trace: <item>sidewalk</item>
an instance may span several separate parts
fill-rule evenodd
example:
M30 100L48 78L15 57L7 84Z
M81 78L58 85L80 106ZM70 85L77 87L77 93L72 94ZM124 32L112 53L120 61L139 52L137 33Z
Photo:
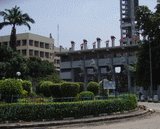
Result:
M0 124L0 129L11 128L11 129L14 128L20 128L35 127L52 126L66 125L70 124L87 123L102 121L112 120L119 119L127 118L131 117L138 116L149 113L149 111L148 110L138 109L137 107L137 109L129 111L126 111L122 113L118 112L116 113L112 113L112 115L101 114L99 117L87 116L90 118L85 118L77 119L71 118L67 119L67 118L64 120L49 121L35 122L26 122L12 123L8 123ZM105 116L102 116L103 115Z

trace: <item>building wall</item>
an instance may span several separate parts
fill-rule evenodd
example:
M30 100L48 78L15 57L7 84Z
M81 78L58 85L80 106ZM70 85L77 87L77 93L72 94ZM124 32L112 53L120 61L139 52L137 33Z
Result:
M29 33L23 33L21 34L17 34L17 50L22 54L27 57L35 56L39 57L43 60L48 60L50 62L54 63L55 66L59 69L60 65L59 67L60 58L55 56L55 52L59 52L59 48L55 47L54 46L54 39L38 35ZM0 36L0 44L6 44L9 48L10 35L6 36ZM67 51L66 49L62 51Z

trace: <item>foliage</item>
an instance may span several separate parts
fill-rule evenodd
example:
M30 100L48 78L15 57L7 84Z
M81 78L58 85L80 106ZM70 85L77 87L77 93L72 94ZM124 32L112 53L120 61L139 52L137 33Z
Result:
M92 97L93 98L94 97L94 93L90 91L83 91L80 93L80 97Z
M36 78L32 81L37 80L38 77L41 77L40 80L48 75L50 75L54 73L56 73L56 68L53 64L46 60L42 61L41 58L37 57L30 57L28 60L27 65L29 69L29 76L33 78ZM57 74L55 74L50 78L55 78L53 77Z
M22 55L18 52L14 51L9 47L8 47L5 45L1 45L0 48L0 72L1 70L0 74L0 78L4 77L7 78L12 78L16 77L16 72L21 72L21 74L20 78L24 79L25 78L27 73L28 73L28 68L26 62L27 64L27 58Z
M137 53L137 63L135 67L136 67L136 81L137 85L142 86L143 86L146 91L149 88L150 84L150 52L149 50L151 49L152 72L153 86L153 87L157 88L155 87L160 84L160 81L157 75L159 74L160 68L160 36L159 38L160 32L159 26L160 24L159 20L160 16L160 7L159 3L156 7L157 10L155 12L151 12L151 10L146 6L139 6L136 12L136 18L138 22L137 23L141 32L142 32L141 35L148 38L147 40L140 41L141 49L142 50Z
M63 84L62 82L60 89L62 96L63 97L74 97L78 94L80 86L79 85L79 84L71 82L64 82Z
M22 96L25 97L27 96L28 92L29 91L23 90L22 92Z
M23 89L27 91L29 95L32 91L32 83L29 81L24 80L23 82L22 80L22 85Z
M62 97L61 90L60 92L61 83L53 83L50 87L51 96L54 97L58 98Z
M43 82L40 86L39 91L40 89L40 94L41 92L44 96L49 97L51 96L51 92L50 88L53 84L53 82L49 81L43 81Z
M110 100L93 100L87 101L73 102L53 103L53 101L49 103L45 103L46 100L40 99L37 101L41 101L41 103L23 103L1 104L0 107L1 112L0 118L2 121L9 120L20 120L29 121L47 119L61 119L69 117L73 117L77 118L89 115L98 115L102 113L106 113L109 114L113 112L116 112L130 110L134 109L137 107L137 103L135 95L129 95L127 99L121 98Z
M85 86L84 82L75 82L77 83L81 86L80 87L79 93L83 91L84 91L84 86Z
M36 94L40 94L40 88L41 84L45 81L40 81L36 86Z
M36 93L32 91L32 92L27 95L30 97L37 97Z
M11 48L14 50L16 50L16 30L15 26L17 25L18 26L24 25L28 27L30 31L31 28L29 24L28 23L28 22L35 23L35 22L32 18L31 19L27 13L23 14L22 15L22 11L20 11L20 7L15 6L14 8L10 9L5 9L5 11L1 11L0 14L0 16L3 16L4 22L0 23L0 29L1 29L5 26L12 25L12 29L11 33L10 42Z
M109 89L105 89L103 92L103 81L109 81L106 79L102 79L99 83L99 92L100 96L109 96ZM104 91L104 95L103 93Z
M94 93L95 96L98 92L99 90L99 84L96 82L91 81L91 83L90 81L87 85L87 91L90 91Z
M7 95L22 95L23 87L22 88L22 83L16 79L8 79L1 81L0 86L0 94Z

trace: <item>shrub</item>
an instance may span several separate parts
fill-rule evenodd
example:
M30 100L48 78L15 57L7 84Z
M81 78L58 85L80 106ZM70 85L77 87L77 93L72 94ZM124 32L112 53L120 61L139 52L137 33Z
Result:
M28 93L29 95L32 91L32 83L29 81L25 81L27 80L23 81L22 82L22 86L24 91L25 89Z
M28 96L33 97L37 97L36 93L32 91L32 92L28 94Z
M39 91L40 89L40 93L41 93L46 97L50 97L51 95L50 86L53 85L53 82L49 81L44 81L40 86Z
M90 91L84 91L80 93L80 97L94 97L94 93Z
M79 85L79 84L71 82L64 82L63 84L62 82L60 89L62 96L63 97L74 97L78 94L80 86Z
M0 86L0 94L5 95L22 95L23 87L22 88L22 83L16 79L8 79L1 81Z
M40 86L43 82L44 81L40 81L36 86L36 94L40 94Z
M82 82L75 82L78 83L80 86L79 93L83 91L84 91L84 86L86 85Z
M102 85L103 81L109 81L106 79L102 79L99 83L99 92L100 96L103 96L103 83ZM107 96L108 98L109 94L109 89L105 89L104 92L104 96Z
M52 83L54 84L50 85L50 90L52 97L56 97L57 98L62 97L62 95L60 89L61 83Z
M91 81L91 83L90 81L87 85L87 91L90 91L94 93L95 96L98 92L99 90L99 84L96 82Z

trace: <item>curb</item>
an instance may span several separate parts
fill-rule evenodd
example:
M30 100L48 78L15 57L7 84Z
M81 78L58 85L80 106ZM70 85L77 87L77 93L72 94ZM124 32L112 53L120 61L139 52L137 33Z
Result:
M41 122L36 122L20 123L14 123L4 124L0 124L0 128L4 129L21 128L35 127L52 126L66 125L70 124L87 123L97 122L102 121L107 121L111 120L120 119L128 118L138 116L149 113L151 111L149 110L143 110L143 112L141 108L141 110L137 109L136 110L126 111L125 112L121 114L120 112L114 113L111 114L113 115L108 115L97 117L89 117L88 115L88 118L74 119L66 119L58 121Z

